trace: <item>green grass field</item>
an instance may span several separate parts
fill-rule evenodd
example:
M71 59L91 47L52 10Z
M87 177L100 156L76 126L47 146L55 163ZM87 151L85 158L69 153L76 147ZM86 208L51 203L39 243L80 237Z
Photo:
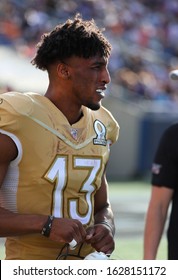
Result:
M116 249L113 254L112 256L114 259L125 260L142 260L143 258L143 242L142 238L134 238L132 239L122 238L119 240L118 238L116 241ZM157 258L159 260L166 260L167 258L166 244L166 240L165 237L164 237L161 242L158 253Z
M145 220L146 213L150 197L151 189L150 183L143 181L135 181L133 182L124 182L110 183L110 198L115 216L116 230L116 248L112 256L116 259L127 260L139 260L143 259L143 239ZM167 260L167 243L165 231L159 247L157 258L159 260Z
M141 260L143 257L143 234L144 230L145 216L147 208L150 195L150 187L149 183L140 181L138 182L127 182L109 183L110 188L110 198L112 205L115 217L116 229L116 234L115 238L116 242L116 248L111 258L117 259L124 260ZM166 259L167 252L166 251L167 242L164 234L160 244L157 259L162 260ZM0 259L4 259L4 248L1 241L0 244Z

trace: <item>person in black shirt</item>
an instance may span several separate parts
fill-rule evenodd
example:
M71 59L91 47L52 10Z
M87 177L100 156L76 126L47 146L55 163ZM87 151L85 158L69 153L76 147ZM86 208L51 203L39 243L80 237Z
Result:
M154 162L152 168L152 191L147 213L146 218L144 238L144 260L152 259L156 259L158 247L162 236L165 225L166 220L168 216L168 211L169 207L171 208L168 228L167 232L168 248L168 256L167 256L169 260L178 260L178 124L173 124L165 131L160 141L157 151L155 155Z

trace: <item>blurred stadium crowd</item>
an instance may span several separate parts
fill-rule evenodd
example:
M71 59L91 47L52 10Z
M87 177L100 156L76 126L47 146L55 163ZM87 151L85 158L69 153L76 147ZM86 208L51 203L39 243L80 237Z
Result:
M0 45L15 49L19 53L25 56L32 57L34 53L36 44L40 38L42 33L47 32L57 24L62 22L69 17L73 17L78 12L82 14L83 18L88 19L94 18L100 27L105 27L106 31L106 35L112 44L113 49L109 67L113 83L123 89L118 91L118 95L128 100L136 101L139 100L147 100L163 102L165 101L178 105L178 82L170 80L168 75L171 70L178 68L178 0L172 0L92 0L22 0L0 0ZM0 85L1 92L7 90Z

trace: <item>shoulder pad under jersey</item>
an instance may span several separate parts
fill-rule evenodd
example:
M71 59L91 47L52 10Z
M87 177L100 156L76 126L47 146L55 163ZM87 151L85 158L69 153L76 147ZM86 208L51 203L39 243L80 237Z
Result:
M101 121L104 120L106 125L107 125L107 129L109 137L112 142L113 143L117 141L119 136L120 127L118 123L114 117L113 116L111 112L104 107L102 105L99 110L93 112L99 120L101 117Z
M9 105L18 113L24 115L29 115L32 113L33 109L33 100L30 96L25 94L26 93L12 92L8 92L0 95L0 108L7 109L9 112ZM3 102L4 99L7 102Z

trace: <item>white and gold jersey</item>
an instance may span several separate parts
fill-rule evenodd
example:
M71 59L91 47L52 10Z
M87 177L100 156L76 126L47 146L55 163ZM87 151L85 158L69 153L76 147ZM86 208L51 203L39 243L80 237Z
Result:
M119 131L119 126L110 113L103 106L95 112L83 106L83 116L75 125L70 125L66 118L48 98L34 93L23 93L11 92L0 95L0 132L9 135L16 144L18 151L18 156L10 165L4 182L0 189L0 205L5 208L17 213L54 215L56 217L74 218L80 220L86 228L94 222L93 210L94 196L101 183L101 177L109 157L110 149L110 145L117 140ZM7 259L55 259L59 252L63 248L64 244L53 242L39 234L30 235L7 238L6 245L6 251ZM83 256L93 251L89 245L84 244L85 250Z

